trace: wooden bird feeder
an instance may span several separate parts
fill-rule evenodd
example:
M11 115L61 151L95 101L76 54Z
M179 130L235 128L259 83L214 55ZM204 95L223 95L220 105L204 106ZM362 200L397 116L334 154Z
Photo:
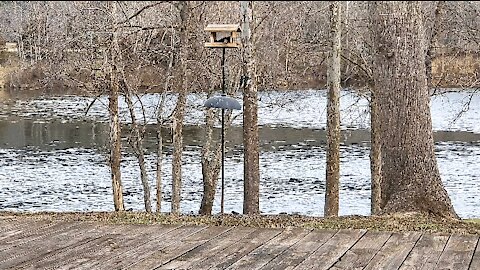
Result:
M210 41L205 43L205 47L214 48L239 48L241 44L240 40L240 36L241 30L239 24L209 24L204 30L210 33Z

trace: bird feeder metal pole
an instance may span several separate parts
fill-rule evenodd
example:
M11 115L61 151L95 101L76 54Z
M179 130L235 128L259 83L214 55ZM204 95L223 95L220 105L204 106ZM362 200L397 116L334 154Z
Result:
M224 131L224 113L225 109L222 108L221 125L222 123L221 137L222 157L222 168L221 199L221 214L224 214L224 190L225 186L224 177L224 164L225 152ZM225 94L225 48L222 48L222 78L222 96L226 95Z
M225 85L225 48L222 48L222 95L225 95L226 88Z

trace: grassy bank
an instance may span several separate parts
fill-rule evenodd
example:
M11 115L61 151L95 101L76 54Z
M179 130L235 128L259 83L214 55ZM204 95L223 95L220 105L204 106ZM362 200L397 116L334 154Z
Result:
M70 80L62 80L58 78L46 78L48 73L55 74L59 72L51 70L47 72L49 64L39 62L32 66L29 61L21 62L15 53L0 51L0 88L6 87L7 80L13 91L31 90L32 89L62 93L67 89L79 87L75 91L80 93L84 89L78 85L87 85L92 88L93 79L92 75L97 71L86 68L61 71L73 77L73 81L84 82L77 85ZM480 67L479 60L480 56L476 53L463 54L455 53L440 53L432 61L432 85L436 88L474 88L479 86ZM305 75L303 65L299 69L292 68L289 72L287 80L281 76L276 77L273 81L264 85L260 82L259 89L290 90L313 89L321 89L325 87L326 81L326 67L322 66L313 74ZM137 76L141 77L139 88L143 91L156 92L163 90L164 80L156 66L144 66ZM342 86L347 87L361 89L366 85L366 78L360 73L342 73L344 77ZM257 74L266 78L273 74ZM51 83L46 86L45 81L49 81ZM344 68L349 64L345 63ZM102 75L100 80L104 80Z
M366 229L378 231L416 231L436 233L480 234L480 219L460 220L442 219L415 214L408 214L385 216L347 216L335 218L325 218L294 215L262 215L249 217L242 215L220 215L208 216L186 215L154 214L150 214L142 212L125 212L121 213L111 212L99 212L77 213L72 212L62 213L51 213L47 212L31 213L0 212L0 219L31 219L54 220L81 221L99 222L111 224L173 224L196 225L237 226L275 228L298 227L320 229Z

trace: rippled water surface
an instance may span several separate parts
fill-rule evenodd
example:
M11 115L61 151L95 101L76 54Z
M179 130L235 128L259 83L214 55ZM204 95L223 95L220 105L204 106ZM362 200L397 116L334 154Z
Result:
M86 113L86 109L94 99L75 96L60 96L18 100L2 103L0 115L0 209L15 211L113 211L110 174L106 161L105 143L108 136L106 98L97 99ZM266 213L297 213L315 216L323 216L325 181L325 138L326 104L325 91L278 92L260 93L260 108L259 115L261 147L260 161L261 177L261 212ZM435 133L437 159L443 182L459 215L464 218L480 217L480 171L478 165L480 157L480 99L478 95L471 96L467 93L448 93L432 98L432 116ZM344 91L342 98L342 127L340 215L369 215L370 187L368 117L368 108L366 99ZM206 97L198 95L190 95L185 142L187 146L184 153L182 211L186 213L197 213L200 204L202 187L200 153L203 137L203 110L201 106ZM243 157L241 131L241 114L227 136L227 153L225 164L226 201L224 210L242 212L243 190ZM143 210L143 195L136 161L130 150L125 146L122 164L122 179L124 186L126 209ZM171 151L168 129L165 133L164 190L163 211L170 211ZM154 188L154 139L152 131L147 139L147 158L151 184ZM160 95L150 94L142 97L141 103L147 110L147 122L153 123L155 106ZM173 106L174 98L170 98L165 113L169 114ZM470 108L458 117L466 102L470 100ZM120 104L124 114L123 121L128 122L125 105ZM219 212L219 191L213 211Z

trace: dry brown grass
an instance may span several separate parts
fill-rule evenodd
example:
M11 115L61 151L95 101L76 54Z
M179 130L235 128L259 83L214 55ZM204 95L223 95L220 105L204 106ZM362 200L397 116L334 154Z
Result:
M466 88L479 86L480 74L479 54L443 54L436 57L432 62L432 69L433 85L440 87L455 87L459 88L468 87Z
M469 88L478 87L480 83L480 72L479 55L476 53L440 53L432 60L432 82L434 87L461 88ZM15 54L4 52L0 52L0 87L4 85L7 77L12 77L13 84L19 87L27 89L31 88L35 89L41 87L37 83L40 78L44 78L43 67L41 63L30 67L27 63L20 63ZM314 69L310 69L310 74L305 74L303 65L296 72L294 67L288 79L281 76L274 79L276 85L260 86L264 88L282 90L317 89L324 87L326 78L326 67L324 66ZM139 85L142 90L149 89L149 92L157 92L163 89L163 78L158 74L162 73L162 69L158 67L145 67L137 73L132 73L133 77L140 78ZM352 86L355 88L362 88L365 84L365 78L360 74L351 74L348 86ZM86 70L76 72L67 71L75 78L88 83L91 71ZM64 91L65 85L73 86L65 82L59 82L60 88L53 90Z
M14 53L4 52L6 51L0 51L0 89L5 87L5 84L8 77L11 73L16 72L18 71L19 65L18 59Z
M62 213L50 213L46 212L38 213L26 213L0 212L0 219L33 219L52 220L83 221L100 222L108 224L169 224L202 225L200 224L219 226L241 226L254 227L277 228L298 227L320 229L364 229L380 231L416 231L436 233L480 234L480 220L462 220L442 219L420 215L415 213L384 216L349 216L334 218L324 218L295 215L263 215L255 216L233 215L217 215L209 216L187 215L155 214L150 214L143 212L125 212L121 213L113 212L100 212L78 213L74 212Z

